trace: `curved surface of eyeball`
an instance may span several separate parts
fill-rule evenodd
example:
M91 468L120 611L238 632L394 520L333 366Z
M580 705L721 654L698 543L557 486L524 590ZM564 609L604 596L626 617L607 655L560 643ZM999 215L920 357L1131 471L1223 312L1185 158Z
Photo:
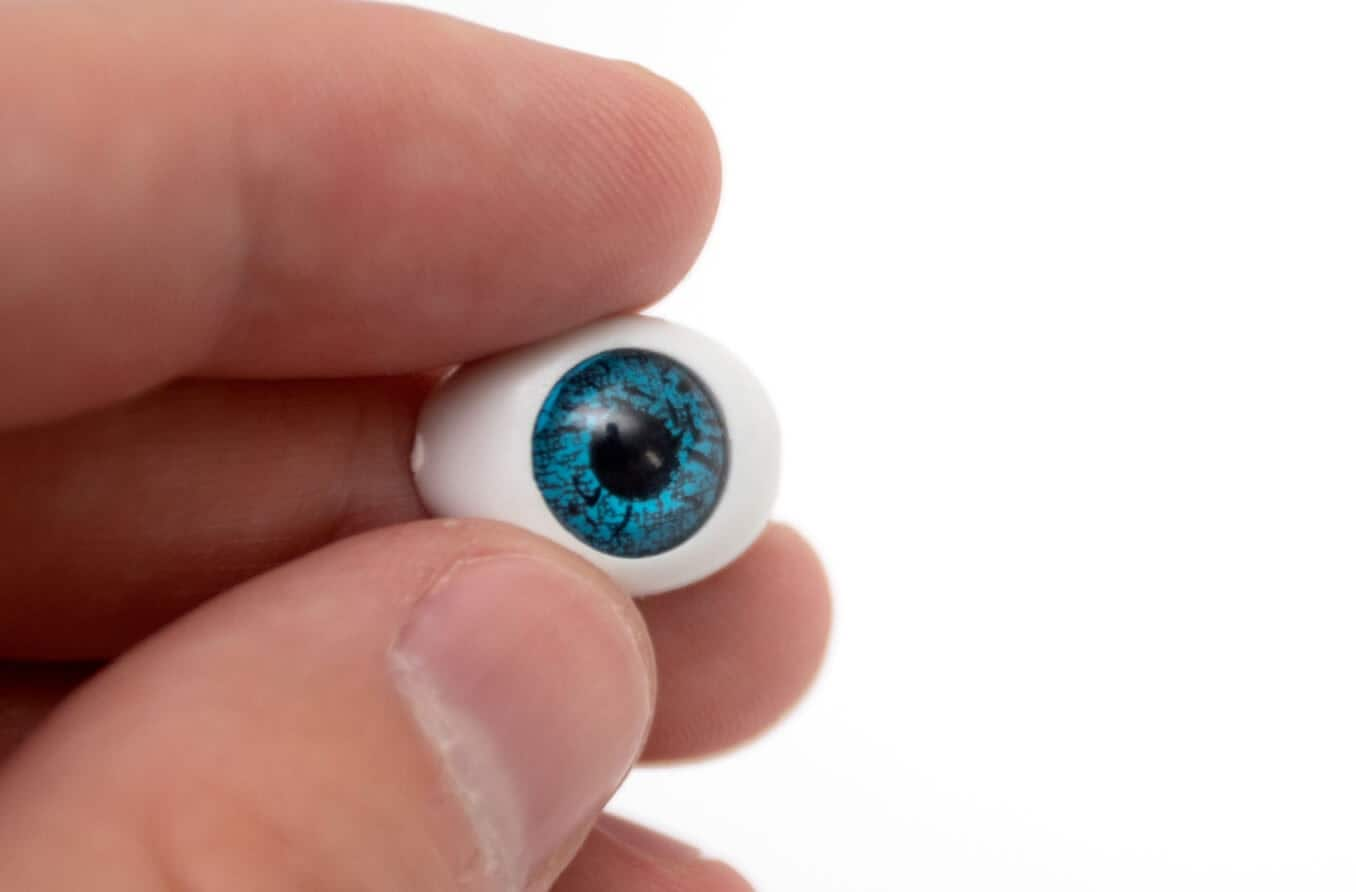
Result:
M780 467L780 438L775 414L763 387L733 354L696 331L651 317L629 316L609 319L557 337L467 365L443 380L430 396L421 414L412 463L417 489L432 514L453 517L483 517L516 524L584 556L636 596L685 586L721 569L749 547L766 526L776 493Z

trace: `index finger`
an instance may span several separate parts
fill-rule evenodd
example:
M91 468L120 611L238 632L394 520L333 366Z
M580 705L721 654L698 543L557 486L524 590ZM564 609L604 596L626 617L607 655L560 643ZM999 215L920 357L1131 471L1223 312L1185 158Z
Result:
M719 161L706 119L685 93L636 67L561 50L422 11L382 5L328 4L284 10L175 8L89 10L62 4L10 7L0 16L0 427L48 419L136 394L178 376L312 377L395 373L458 362L659 298L687 271L711 226L719 187Z

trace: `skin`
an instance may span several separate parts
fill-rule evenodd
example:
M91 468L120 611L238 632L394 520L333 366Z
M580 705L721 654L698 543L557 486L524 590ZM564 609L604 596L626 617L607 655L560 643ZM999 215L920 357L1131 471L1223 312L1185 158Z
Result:
M767 729L803 695L822 659L830 619L828 584L808 544L776 525L732 567L687 589L633 604L573 558L516 530L470 521L450 526L425 519L406 469L414 417L431 372L659 300L692 265L717 209L720 173L715 141L701 110L678 88L633 65L583 56L417 10L352 3L147 3L16 4L0 8L0 446L0 864L26 888L205 889L746 890L735 870L598 811L612 787L600 784L593 809L543 857L494 874L476 809L456 798L431 806L444 772L391 684L386 657L412 611L448 576L478 561L516 555L580 597L553 601L560 627L589 642L620 621L640 656L619 672L581 662L571 690L602 689L629 672L646 711L642 760L688 760L736 746ZM599 697L569 719L604 725L618 697Z

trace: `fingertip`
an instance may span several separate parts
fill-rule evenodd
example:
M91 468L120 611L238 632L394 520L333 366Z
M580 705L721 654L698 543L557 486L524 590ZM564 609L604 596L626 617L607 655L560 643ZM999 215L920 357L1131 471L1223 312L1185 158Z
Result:
M783 523L772 523L761 540L763 559L770 564L781 568L781 575L787 581L798 580L799 584L794 586L788 585L784 591L797 599L795 608L807 628L818 633L807 642L818 655L812 668L817 670L827 647L832 626L833 608L831 593L832 588L827 569L820 555L811 542L795 528Z
M655 723L644 757L652 762L688 759L729 749L763 732L794 707L811 687L826 654L832 619L830 587L824 568L811 545L793 529L774 523L742 558L717 574L686 589L641 601L640 608L649 626L662 681Z
M713 226L719 204L722 176L719 144L709 119L695 98L678 84L632 61L615 62L622 89L618 120L618 145L631 146L630 157L621 161L634 165L636 180L645 188L637 193L636 215L651 217L657 243L670 245L668 253L652 252L667 261L646 272L651 280L628 288L656 299L671 290L693 265Z
M641 751L652 713L654 687L648 644L612 606L610 587L546 556L509 553L458 561L415 606L391 656L397 682L472 821L490 875L517 889L542 871L550 871L620 783Z
M735 868L724 862L712 860L706 860L689 866L682 873L682 888L703 892L754 892L754 887Z
M60 853L73 875L108 863L109 885L152 889L225 883L232 888L379 886L401 877L403 885L432 888L454 883L526 889L529 879L557 870L635 761L649 728L654 692L653 662L639 617L621 591L573 555L513 528L485 522L428 520L357 535L257 577L160 631L73 694L7 764L14 769L0 776L0 849L31 853L14 871L25 878ZM122 829L113 854L88 845L90 827L108 827L111 815ZM57 821L67 828L59 839L39 829Z
M732 867L724 862L706 857L696 848L609 814L601 817L578 855L553 888L553 892L632 892L639 889L653 889L668 892L751 892L752 886Z
M714 220L720 184L719 153L707 118L686 92L634 66L560 49L426 11L367 3L272 6L241 10L138 8L116 27L68 10L21 6L0 27L0 61L31 76L0 84L27 162L0 182L12 225L0 228L6 277L0 307L9 330L26 333L0 351L0 370L28 385L0 398L0 425L42 421L133 396L183 375L309 378L408 373L475 358L653 302L671 289L693 264Z
M556 47L424 10L370 7L328 17L319 59L288 55L284 71L308 70L300 88L309 119L281 147L272 131L278 116L271 92L254 105L246 178L260 202L249 281L258 294L287 291L292 306L246 303L206 369L219 373L331 373L356 361L367 374L465 361L653 302L669 292L693 265L713 224L720 191L720 161L714 133L702 109L682 88L640 67ZM327 72L335 48L364 48L381 66L362 76L340 73L318 91L317 64ZM320 298L328 309L338 299L380 319L355 351L351 319L334 328L314 311ZM404 301L401 315L388 312L392 294Z

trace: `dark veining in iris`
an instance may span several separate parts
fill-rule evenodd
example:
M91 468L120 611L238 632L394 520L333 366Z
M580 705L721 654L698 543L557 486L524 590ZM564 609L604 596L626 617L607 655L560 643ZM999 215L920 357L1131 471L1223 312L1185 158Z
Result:
M719 500L727 473L728 447L723 418L705 386L690 370L668 357L649 351L623 348L591 356L564 375L544 401L533 431L533 470L538 487L553 514L574 536L605 553L627 557L642 557L664 552L689 539L709 517Z

